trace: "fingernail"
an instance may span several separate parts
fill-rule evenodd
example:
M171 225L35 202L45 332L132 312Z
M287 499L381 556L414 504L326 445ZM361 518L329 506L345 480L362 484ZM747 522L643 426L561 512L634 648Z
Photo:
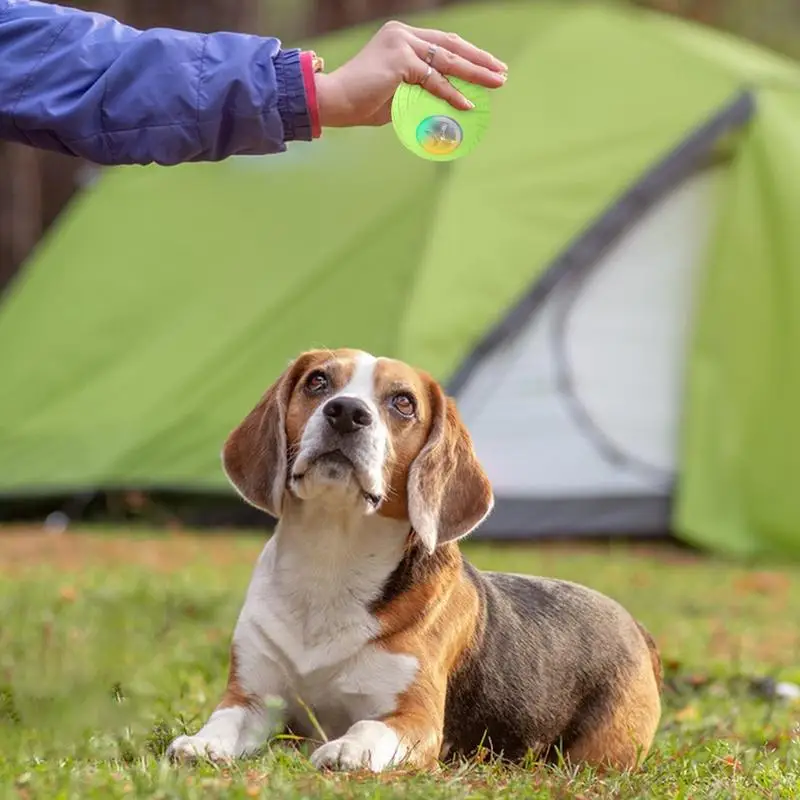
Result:
M469 109L470 110L475 108L475 104L471 101L470 100L465 98L465 102L468 110Z

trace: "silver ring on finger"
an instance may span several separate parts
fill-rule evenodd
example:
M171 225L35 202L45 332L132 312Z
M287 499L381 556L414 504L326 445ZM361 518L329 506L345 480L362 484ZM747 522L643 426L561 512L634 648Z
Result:
M428 49L428 51L425 59L425 63L429 66L431 66L436 53L440 47L435 44L431 44Z
M429 64L427 67L426 72L419 85L423 87L430 77L433 72L433 67Z

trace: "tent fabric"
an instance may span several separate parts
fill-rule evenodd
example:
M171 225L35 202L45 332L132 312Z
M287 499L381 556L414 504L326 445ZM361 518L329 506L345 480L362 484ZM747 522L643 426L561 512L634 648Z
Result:
M759 93L759 112L739 146L726 189L718 233L705 271L687 379L686 407L682 444L684 468L676 494L676 525L684 538L697 544L740 557L796 555L800 550L800 492L796 491L800 460L800 237L796 223L800 209L800 143L796 134L800 113L800 95L796 91L769 88Z
M469 158L443 165L416 159L399 145L390 128L330 132L313 144L296 143L282 156L232 158L220 164L110 169L71 206L0 301L0 495L22 497L128 487L231 494L219 464L219 447L227 434L298 351L317 346L353 346L404 359L431 372L454 391L476 431L498 491L497 509L477 534L648 533L667 524L690 542L743 554L800 552L800 502L789 486L796 465L800 380L791 355L797 343L797 230L800 104L800 70L793 62L711 30L615 3L542 1L463 4L417 17L417 23L452 29L502 55L511 67L509 82L492 98L492 124L482 145ZM557 455L572 452L571 484L554 485L542 459L524 487L524 451L544 440L530 416L554 414L553 392L542 391L528 407L513 409L514 379L530 382L548 363L534 360L536 331L569 295L563 277L590 275L575 303L587 330L566 342L587 384L574 387L592 417L625 394L592 372L591 338L607 343L601 363L614 381L629 380L634 358L659 362L625 412L616 407L601 426L632 463L659 443L661 478L613 462L595 440L585 452L578 449L574 407ZM705 207L692 188L711 158L716 206L693 234L683 209L669 224L670 203L686 194ZM626 314L626 291L639 307L652 301L662 348L607 348L639 333L633 314L614 334L614 318ZM680 264L671 276L665 254L636 267L635 239L658 214L667 226L650 230L654 249L674 224L688 226L669 244ZM358 48L373 31L362 27L309 43L334 67ZM516 374L501 376L508 388L482 407L474 381L496 370L505 347L520 355ZM517 444L502 444L497 415L522 413ZM672 329L666 324L683 297L688 307ZM637 440L634 425L654 426ZM695 270L691 290L677 288ZM592 286L607 292L590 304ZM654 296L669 285L672 300Z

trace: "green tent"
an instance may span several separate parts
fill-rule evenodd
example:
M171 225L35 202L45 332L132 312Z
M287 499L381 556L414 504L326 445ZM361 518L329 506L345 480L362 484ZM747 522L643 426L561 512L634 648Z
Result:
M800 70L794 63L710 30L623 6L573 2L493 2L452 7L418 21L456 31L495 52L510 64L510 82L494 96L490 134L468 159L443 165L419 160L402 148L389 128L330 132L318 143L293 145L283 157L236 158L219 165L110 169L77 200L6 293L0 305L0 491L7 499L131 487L230 496L217 456L224 437L297 352L313 346L352 346L402 358L431 371L456 394L497 493L497 506L477 537L673 532L690 542L746 556L800 554L800 253ZM362 28L312 43L332 67L354 52L373 31Z

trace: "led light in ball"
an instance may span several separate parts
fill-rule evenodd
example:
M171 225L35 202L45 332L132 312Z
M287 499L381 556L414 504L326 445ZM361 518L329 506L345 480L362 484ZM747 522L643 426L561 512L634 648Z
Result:
M434 155L448 155L457 149L463 141L463 132L461 126L453 118L443 115L433 115L422 120L417 127L416 136L418 144L427 152Z

